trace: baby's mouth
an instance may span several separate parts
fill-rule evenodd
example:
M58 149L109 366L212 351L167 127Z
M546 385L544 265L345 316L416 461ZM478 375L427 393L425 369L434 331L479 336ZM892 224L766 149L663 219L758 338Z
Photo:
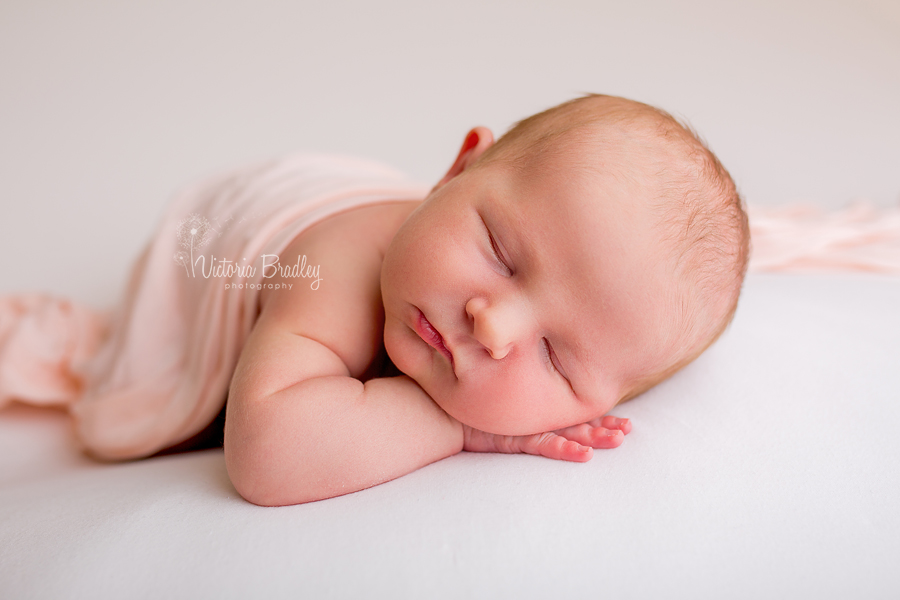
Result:
M416 332L424 341L437 350L447 358L453 367L453 358L452 354L446 346L442 336L432 324L428 320L420 309L415 324Z

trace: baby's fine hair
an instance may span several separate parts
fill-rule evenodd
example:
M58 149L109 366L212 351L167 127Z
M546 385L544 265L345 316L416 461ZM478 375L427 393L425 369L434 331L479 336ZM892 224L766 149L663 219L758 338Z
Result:
M619 97L588 94L519 121L483 155L478 163L502 162L514 168L522 168L536 156L557 156L573 148L556 142L565 139L578 139L579 143L602 146L607 159L602 168L614 171L615 177L653 188L655 199L651 208L657 219L657 230L667 248L675 277L679 304L675 315L677 336L665 342L671 352L660 368L633 381L619 401L625 401L663 381L695 359L721 335L734 316L747 267L750 251L749 226L744 204L729 173L694 130L662 110L649 105ZM585 168L600 168L587 162L595 154L584 152L584 160L575 163Z

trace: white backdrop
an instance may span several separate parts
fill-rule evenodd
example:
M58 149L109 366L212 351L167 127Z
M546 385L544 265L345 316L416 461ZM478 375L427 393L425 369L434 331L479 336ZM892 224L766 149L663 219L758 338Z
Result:
M384 160L429 183L438 180L468 128L482 123L500 134L514 121L586 91L619 94L655 104L691 121L722 159L750 202L774 204L803 199L835 207L862 196L885 206L900 200L900 5L896 0L763 0L736 4L707 0L613 2L584 0L491 2L464 0L431 3L408 0L313 2L226 0L134 2L2 0L0 12L0 293L30 289L65 294L101 307L115 301L128 268L174 189L218 170L296 150L346 151Z

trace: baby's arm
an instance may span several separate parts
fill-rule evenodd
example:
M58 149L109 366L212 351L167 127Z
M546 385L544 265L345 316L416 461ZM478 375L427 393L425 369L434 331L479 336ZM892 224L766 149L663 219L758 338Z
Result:
M561 430L527 436L500 436L465 427L442 410L413 380L405 376L371 379L363 383L350 376L347 366L333 351L313 339L292 333L272 314L262 314L249 338L238 363L229 396L225 432L226 465L233 484L245 499L260 505L289 505L323 499L357 491L398 477L463 450L483 452L526 453L558 459L582 462L591 459L592 448L615 448L632 428L628 420L608 416Z
M462 425L443 411L407 376L372 379L364 383L350 376L349 370L336 354L319 342L290 332L274 319L262 315L242 352L229 395L225 433L225 455L229 474L240 495L254 503L264 505L285 505L319 500L360 490L395 478L460 451L464 445Z

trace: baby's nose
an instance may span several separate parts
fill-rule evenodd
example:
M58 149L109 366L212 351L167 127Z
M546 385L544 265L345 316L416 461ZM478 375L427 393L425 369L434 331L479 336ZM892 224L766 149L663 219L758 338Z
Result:
M473 336L488 352L493 359L498 360L505 358L511 350L517 337L523 332L514 305L489 305L484 299L476 298L469 301L466 305L466 311L473 323Z
M511 344L505 344L501 345L486 345L486 349L493 359L498 360L505 358L508 354L511 348Z

